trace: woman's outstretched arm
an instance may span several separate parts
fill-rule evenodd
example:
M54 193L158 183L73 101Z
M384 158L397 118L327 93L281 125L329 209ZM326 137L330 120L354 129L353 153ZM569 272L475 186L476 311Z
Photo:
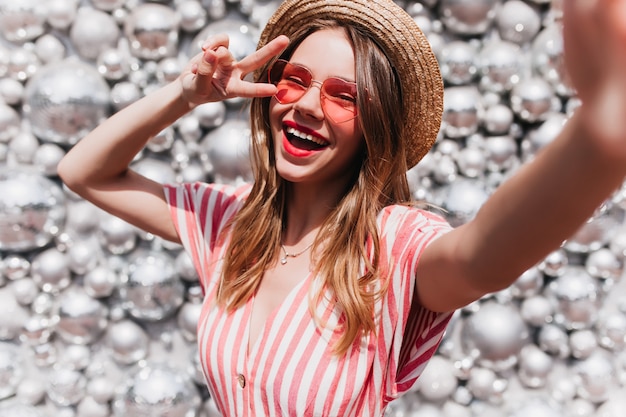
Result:
M243 78L282 50L288 43L287 37L280 37L237 63L228 50L228 36L218 35L208 40L199 54L190 61L177 80L173 81L118 112L101 124L72 148L59 164L58 174L68 187L87 200L109 212L144 230L172 241L179 240L166 203L162 185L147 178L129 169L131 161L150 139L198 104L235 97L269 96L275 93L275 87L270 84L246 82Z
M567 71L582 103L574 116L570 119L557 139L543 149L532 162L521 168L518 173L497 189L472 220L434 242L425 250L417 270L417 290L420 300L426 307L439 311L451 310L467 304L486 294L508 287L527 269L534 265L572 236L593 213L623 182L626 175L626 0L566 0L564 4L564 23L565 59Z

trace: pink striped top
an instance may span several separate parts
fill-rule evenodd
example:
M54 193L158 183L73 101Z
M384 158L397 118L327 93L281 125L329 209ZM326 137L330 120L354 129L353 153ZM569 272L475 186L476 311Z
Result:
M451 317L451 313L435 313L416 305L409 315L414 289L416 264L425 245L451 228L443 219L422 210L400 206L388 206L378 216L381 244L381 265L388 265L389 288L385 297L376 304L378 331L356 342L345 356L333 355L331 349L339 334L332 328L340 319L338 308L329 302L316 307L317 314L328 325L319 329L309 310L309 294L320 282L315 276L309 276L298 285L268 319L260 336L248 352L248 327L253 299L230 315L213 303L228 239L218 241L217 236L228 220L238 211L250 190L250 185L237 186L196 183L165 187L173 218L185 248L190 254L198 271L206 298L198 325L198 341L201 362L210 393L221 413L227 416L381 416L389 402L411 389L437 348Z

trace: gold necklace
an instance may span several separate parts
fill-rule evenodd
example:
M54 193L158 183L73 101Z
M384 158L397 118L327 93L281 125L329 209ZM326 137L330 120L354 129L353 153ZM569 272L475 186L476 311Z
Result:
M313 242L301 251L293 254L288 252L287 251L283 244L281 244L281 248L284 254L284 256L280 258L280 263L284 266L287 262L287 258L290 257L295 258L301 255L308 250L313 246Z

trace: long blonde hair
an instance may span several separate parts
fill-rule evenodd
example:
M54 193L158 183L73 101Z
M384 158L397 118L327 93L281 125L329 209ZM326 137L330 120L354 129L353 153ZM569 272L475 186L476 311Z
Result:
M280 57L288 59L299 44L305 37L318 30L331 27L343 27L352 43L355 52L358 93L359 122L364 133L365 144L363 157L359 166L355 167L353 183L322 225L312 251L317 254L315 271L323 281L321 288L312 298L311 309L323 298L325 289L329 290L343 313L341 335L334 347L335 354L344 354L359 337L375 330L374 304L386 289L386 278L380 276L379 245L376 218L383 207L392 204L409 202L410 194L406 176L405 145L403 140L402 95L397 77L392 66L384 54L364 29L341 25L334 21L316 21L291 36L291 44ZM289 184L278 175L275 165L274 148L269 123L269 98L253 100L251 106L252 147L251 152L255 181L249 196L244 205L231 224L232 242L246 242L242 245L230 245L226 255L222 286L217 301L229 309L236 309L242 305L255 293L267 268L279 255L281 236L285 219L285 197ZM259 81L267 81L268 64L259 71Z

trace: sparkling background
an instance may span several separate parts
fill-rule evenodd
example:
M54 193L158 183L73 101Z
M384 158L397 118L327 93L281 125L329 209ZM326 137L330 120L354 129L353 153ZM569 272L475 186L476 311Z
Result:
M0 315L0 417L217 416L198 367L194 332L202 298L190 260L180 247L153 237L92 206L64 188L56 175L56 165L68 149L106 117L175 77L209 34L225 32L231 36L231 50L238 59L254 51L259 31L280 2L263 0L0 0ZM625 190L621 189L605 202L579 231L539 264L525 272L510 288L478 301L456 313L439 350L422 375L415 390L390 406L387 416L436 417L549 417L617 417L626 409L626 297L621 279L626 255ZM491 192L558 134L567 118L579 103L561 71L560 3L556 0L426 0L399 1L424 29L439 59L446 84L443 123L440 138L431 153L408 174L415 197L442 207L453 226L469 221ZM205 180L223 182L249 181L247 102L238 98L201 106L153 138L132 164L138 171L160 182Z

